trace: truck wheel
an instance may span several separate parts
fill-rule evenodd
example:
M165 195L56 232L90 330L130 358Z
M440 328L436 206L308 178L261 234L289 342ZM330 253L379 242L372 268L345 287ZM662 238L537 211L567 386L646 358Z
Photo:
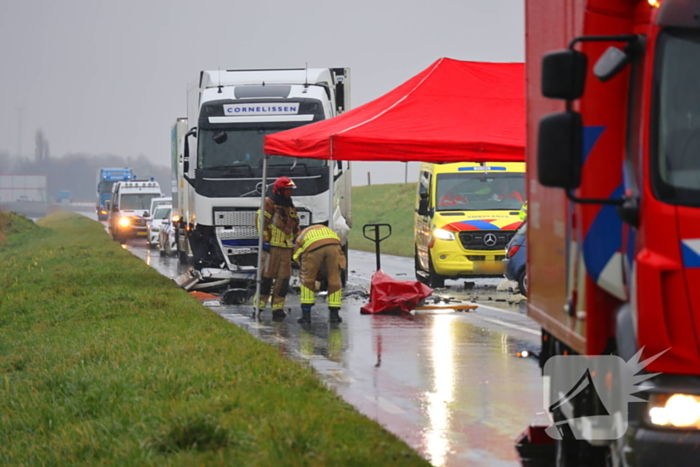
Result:
M429 272L428 270L429 281L428 285L432 288L443 288L445 285L445 277L441 276L434 271L433 265L431 256L429 256Z
M519 291L521 295L527 296L527 270L528 269L524 268L523 269L519 275L517 280Z

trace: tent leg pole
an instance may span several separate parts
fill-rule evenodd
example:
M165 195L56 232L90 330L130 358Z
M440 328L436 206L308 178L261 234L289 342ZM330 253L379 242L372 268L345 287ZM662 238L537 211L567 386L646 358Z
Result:
M256 275L256 292L254 298L254 319L258 321L261 311L259 307L260 299L262 271L262 257L264 238L264 232L262 227L264 222L264 214L265 200L267 188L267 179L268 157L266 153L263 160L262 194L261 195L260 211L258 219L259 238L258 239L258 251Z
M329 161L329 212L328 227L332 230L334 230L334 205L335 181L334 177L335 161L331 158Z

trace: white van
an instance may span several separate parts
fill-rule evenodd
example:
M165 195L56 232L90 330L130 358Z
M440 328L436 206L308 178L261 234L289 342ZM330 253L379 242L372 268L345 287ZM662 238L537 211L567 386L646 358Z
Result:
M172 197L156 197L158 198L153 198L151 201L149 212L152 217L154 213L156 208L160 205L165 204L171 205L172 203Z
M147 243L149 248L158 245L160 242L160 232L170 221L172 205L168 204L157 204L153 212L152 212L147 225Z

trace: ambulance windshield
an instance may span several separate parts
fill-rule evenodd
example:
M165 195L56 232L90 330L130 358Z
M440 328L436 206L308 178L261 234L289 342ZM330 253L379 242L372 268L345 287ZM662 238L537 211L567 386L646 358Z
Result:
M437 179L436 202L436 211L468 210L472 211L493 210L509 210L516 211L521 208L525 200L524 173L486 174L478 174L472 173L453 173L439 174Z

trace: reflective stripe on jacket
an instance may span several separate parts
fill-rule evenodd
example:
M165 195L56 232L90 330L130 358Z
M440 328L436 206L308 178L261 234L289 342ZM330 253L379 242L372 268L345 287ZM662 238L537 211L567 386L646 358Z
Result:
M327 227L322 225L312 225L301 232L297 238L295 246L295 251L293 255L293 259L298 262L299 257L307 251L312 251L323 246L331 244L342 244L338 236L334 231Z
M283 206L276 203L269 197L265 199L265 210L262 225L264 242L269 242L271 246L286 248L292 248L294 243L294 239L299 230L299 218L295 207L291 206ZM256 225L260 228L259 210L258 210Z
M519 213L519 217L521 221L524 221L527 215L528 206L526 205L528 204L527 201L525 201L521 208Z

